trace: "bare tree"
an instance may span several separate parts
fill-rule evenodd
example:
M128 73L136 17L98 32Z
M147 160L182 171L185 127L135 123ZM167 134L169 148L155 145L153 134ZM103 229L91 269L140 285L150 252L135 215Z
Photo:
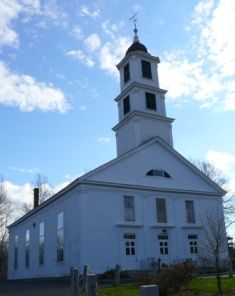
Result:
M6 191L4 187L4 185L3 178L1 178L0 183L0 280L4 278L6 274L7 264L7 244L8 234L7 229L6 227L9 221L11 212L11 206L9 200L8 200Z
M39 188L39 204L40 204L44 202L52 195L52 191L49 184L48 179L46 176L39 174L37 174L34 182L34 186L38 188Z
M40 204L46 201L52 194L53 193L48 181L48 179L46 176L39 174L37 174L33 183L33 186L37 188L39 188L39 204ZM27 213L33 209L33 204L31 203L24 202L22 205L21 210L21 214L23 215Z
M228 181L221 170L218 169L212 164L210 162L197 160L195 161L193 160L194 165L196 165L199 170L213 181L218 185L223 188L224 186ZM227 192L227 193L223 198L223 205L224 213L227 225L231 225L233 223L234 217L231 217L234 215L235 211L235 197L233 193L231 192Z
M22 205L20 213L21 216L27 213L33 209L33 208L32 204L26 202L25 201Z
M217 286L219 295L222 295L223 291L222 292L221 277L221 273L224 268L228 266L228 250L226 229L224 221L224 217L222 211L218 209L213 211L211 210L207 212L205 216L202 217L202 223L204 227L203 230L204 238L201 243L199 249L198 255L202 260L204 266L210 267L214 269L216 273Z

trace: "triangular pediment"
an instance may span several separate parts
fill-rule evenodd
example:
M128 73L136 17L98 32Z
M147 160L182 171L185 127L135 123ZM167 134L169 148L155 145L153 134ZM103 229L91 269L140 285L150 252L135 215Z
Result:
M165 190L163 189L174 191L188 191L203 192L218 195L225 195L224 191L212 181L200 172L197 168L161 139L158 137L111 161L79 178L80 181L87 181L122 184L134 186L141 186ZM171 177L153 176L145 175L152 170L158 170L167 172Z

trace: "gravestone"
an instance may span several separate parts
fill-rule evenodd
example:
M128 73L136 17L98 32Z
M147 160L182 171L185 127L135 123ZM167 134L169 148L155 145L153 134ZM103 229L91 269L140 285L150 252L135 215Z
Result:
M87 265L84 265L83 276L83 291L86 292L86 288L87 278L89 270L89 265L85 264Z
M95 274L90 274L87 276L86 289L86 296L97 296L96 292L97 282L97 278Z
M71 291L71 295L74 296L79 296L79 273L77 268L73 267L71 267L70 270L70 277Z
M115 267L114 278L114 285L116 286L120 284L120 278L121 270L121 266L118 264L117 263Z
M144 285L140 287L140 290L141 296L159 296L159 289L157 285Z

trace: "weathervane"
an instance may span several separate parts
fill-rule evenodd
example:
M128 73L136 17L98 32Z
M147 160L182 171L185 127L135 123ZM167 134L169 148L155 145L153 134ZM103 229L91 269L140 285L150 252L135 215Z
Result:
M130 17L129 20L132 21L133 21L134 25L134 31L135 35L134 38L134 42L139 42L139 40L137 34L138 31L136 26L137 18L136 17L138 13L137 12L133 14L134 15Z

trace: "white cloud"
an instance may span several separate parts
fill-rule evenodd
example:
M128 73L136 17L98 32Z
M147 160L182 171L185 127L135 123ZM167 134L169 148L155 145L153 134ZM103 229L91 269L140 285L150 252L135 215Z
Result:
M207 21L208 18L211 14L214 7L214 0L202 0L204 1L200 1L195 8L193 17L192 24L201 25L203 26L204 22Z
M230 173L234 169L234 171L233 173L235 174L235 170L234 165L235 167L235 155L228 153L210 150L209 150L206 155L206 159L211 163L217 168L222 171L226 173Z
M0 43L1 45L5 45L18 46L19 41L17 33L13 30L11 26L11 22L18 17L18 15L22 10L22 6L17 2L19 1L13 1L4 0L0 1Z
M78 26L73 27L73 28L70 33L70 35L74 37L79 40L83 38L84 37L83 32L80 26L76 25Z
M115 66L124 56L126 51L130 44L130 40L128 38L124 37L119 37L111 43L112 42L106 42L102 47L99 54L100 68L106 71L110 74L118 78L118 72Z
M39 22L39 26L44 27L49 27L52 25L57 26L61 26L65 27L68 26L68 17L67 15L59 5L58 5L56 0L46 0L43 6L42 4L39 12L37 13L39 14L41 18Z
M101 42L99 37L98 34L94 33L90 35L84 40L85 47L86 46L88 50L88 51L93 52L98 49L101 45Z
M105 20L107 21L102 22L101 26L105 34L112 38L112 39L116 39L117 35L116 37L118 30L119 30L123 27L125 23L122 21L121 21L117 23L111 23L110 20Z
M101 11L98 8L93 10L92 12L91 8L90 10L88 6L84 5L83 5L80 10L80 13L78 13L82 16L88 16L92 18L95 18L99 16Z
M39 25L43 27L47 27L51 25L67 26L67 16L56 2L55 0L48 0L44 5L40 5L40 0L33 0L0 0L0 45L19 47L19 37L16 29L12 23L21 15L22 17L22 22L25 23L29 22L33 14L40 17Z
M227 192L231 192L231 194L235 194L235 178L231 178L233 179L230 179L228 183L226 184L225 189Z
M13 209L12 220L18 219L22 214L22 207L24 203L25 203L32 206L33 204L33 191L34 185L27 183L20 185L15 184L9 181L3 181L3 185ZM66 178L67 180L60 183L55 186L51 186L47 183L48 184L45 184L47 190L51 192L52 195L56 193L68 185L79 176L73 175L75 176L67 175Z
M14 184L9 181L4 181L3 183L5 190L6 188L7 195L9 199L12 203L13 207L18 207L22 205L24 203L28 203L32 204L33 200L33 188L32 184L28 183L25 184L21 186L19 185Z
M137 13L141 12L143 9L143 7L141 5L137 4L136 3L133 7L134 12Z
M163 62L160 66L162 86L169 90L169 97L178 101L185 100L197 100L201 107L210 107L214 106L222 108L225 110L235 110L235 61L234 57L235 47L235 24L234 20L235 10L235 1L223 0L218 1L217 6L213 0L200 1L195 8L190 28L189 29L193 32L190 47L191 52L175 52L171 53L165 52Z
M38 109L45 111L58 111L62 113L67 111L70 107L68 102L66 100L62 91L53 87L52 85L41 82L36 81L32 76L19 74L11 72L4 63L0 61L0 104L19 107L20 110L25 111L32 111Z
M71 50L66 52L66 55L79 60L87 66L89 67L93 67L95 63L94 62L92 58L88 55L86 55L80 50Z
M172 99L177 100L182 100L182 98L186 99L187 97L191 99L192 97L199 102L201 107L209 107L219 100L215 93L220 93L224 88L224 87L219 80L219 78L216 74L208 76L203 70L203 66L201 61L191 62L186 59L172 59L168 57L168 61L164 62L159 65L159 70L161 74L160 78L162 87L169 90L168 94Z
M19 168L11 166L10 166L7 168L13 171L15 171L21 173L39 173L40 170L39 169L35 167L31 168Z
M82 105L78 108L82 111L87 111L88 109L86 105Z
M103 144L108 143L110 142L110 138L106 137L101 137L97 139L98 142Z

